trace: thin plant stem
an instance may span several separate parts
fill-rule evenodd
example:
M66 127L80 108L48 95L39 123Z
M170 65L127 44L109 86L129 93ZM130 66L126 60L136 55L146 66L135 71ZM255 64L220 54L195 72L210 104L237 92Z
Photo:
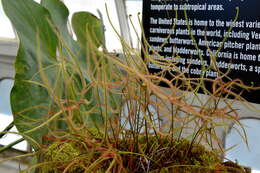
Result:
M3 131L3 132L7 132L13 128L14 126L14 122L11 122ZM0 139L6 135L3 133L1 134L0 135Z
M24 141L26 139L23 138L21 138L17 140L1 148L0 149L0 153L1 153L7 150L20 143Z

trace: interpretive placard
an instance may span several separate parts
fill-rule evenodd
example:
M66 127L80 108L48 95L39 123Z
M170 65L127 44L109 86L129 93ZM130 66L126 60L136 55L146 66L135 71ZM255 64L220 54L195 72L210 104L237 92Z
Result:
M145 37L150 46L148 55L144 55L156 60L160 59L174 62L175 60L179 71L186 74L191 78L199 78L202 73L202 66L207 67L212 63L211 57L215 57L215 61L214 65L218 67L222 73L229 72L228 76L232 79L240 79L245 84L249 86L260 86L260 80L260 1L252 0L143 0L143 25ZM256 90L243 91L242 95L246 100L256 103L260 103L260 92ZM208 70L203 72L205 78L214 79L220 75L218 71L213 68L209 68ZM148 67L151 72L159 72L163 68L149 60ZM154 55L154 49L158 53Z

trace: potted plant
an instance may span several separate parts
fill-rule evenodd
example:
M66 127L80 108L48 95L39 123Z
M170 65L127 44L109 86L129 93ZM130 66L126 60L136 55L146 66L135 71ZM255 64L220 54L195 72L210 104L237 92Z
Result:
M50 173L69 172L73 173L88 172L159 172L245 172L244 168L237 165L223 164L220 158L224 154L216 133L216 127L225 127L226 123L217 123L216 120L236 122L236 113L228 102L223 108L218 106L220 90L216 89L214 94L211 94L206 102L201 102L200 106L186 99L189 92L194 92L194 99L199 99L197 93L191 89L201 86L201 82L189 80L181 73L173 75L173 80L181 82L181 86L172 84L172 82L165 79L162 74L153 75L148 72L146 62L140 54L131 49L122 41L125 59L121 59L105 50L104 46L104 36L102 23L98 18L87 12L79 12L74 14L72 18L72 27L77 38L75 41L67 28L69 12L65 5L59 0L42 0L41 5L31 0L2 0L4 10L16 29L20 43L15 65L16 72L14 85L11 95L12 110L14 115L14 123L22 137L29 142L33 149L32 154L34 162L24 172L35 172ZM219 80L213 81L213 85L220 85L228 91L237 82L223 83ZM156 84L164 82L170 88L166 90ZM183 135L186 129L190 129L187 136ZM144 44L144 50L148 49L150 45ZM191 122L195 124L189 128ZM171 63L168 67L176 65Z

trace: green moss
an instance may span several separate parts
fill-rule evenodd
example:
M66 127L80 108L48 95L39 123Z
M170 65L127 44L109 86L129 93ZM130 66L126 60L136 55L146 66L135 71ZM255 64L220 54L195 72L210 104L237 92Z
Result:
M56 162L65 162L70 161L74 158L78 156L81 153L76 149L75 149L74 145L70 143L53 143L49 148L46 154L46 159L49 160Z
M197 144L191 144L187 139L176 140L169 138L158 138L151 136L147 141L145 137L140 137L136 152L133 151L135 142L131 139L124 140L122 139L116 141L110 140L110 142L102 142L98 140L82 139L77 142L72 142L62 143L58 142L51 145L49 147L44 155L44 161L53 163L45 167L43 173L62 173L66 167L71 166L67 173L80 173L86 171L88 172L88 167L92 167L90 172L95 171L93 172L101 173L106 172L111 165L111 161L116 158L115 164L112 167L112 173L117 172L120 164L124 169L124 173L140 173L144 172L155 173L170 173L174 172L179 173L215 173L217 169L221 172L228 170L221 162L219 158L219 154L208 150L204 146ZM99 158L106 158L101 162L96 162ZM84 141L89 144L84 145ZM91 165L95 163L95 166Z
M73 160L74 162L76 158L80 156L81 152L80 152L79 148L76 143L64 142L57 142L49 146L44 155L44 160L45 162L49 162L51 163L44 167L42 172L47 173L58 173L63 171ZM68 173L77 171L80 172L82 171L80 162L75 164L73 164L69 169Z

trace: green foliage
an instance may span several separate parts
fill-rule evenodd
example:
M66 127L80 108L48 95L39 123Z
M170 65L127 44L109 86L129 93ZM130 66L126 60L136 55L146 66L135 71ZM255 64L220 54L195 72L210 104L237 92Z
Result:
M67 25L69 12L65 5L60 0L42 0L41 5L31 0L3 0L3 7L5 12L16 29L20 40L20 44L15 66L16 72L15 79L15 83L11 93L11 103L14 116L14 122L19 131L31 137L38 142L42 144L42 136L47 135L48 131L47 124L40 128L36 128L43 123L58 111L62 101L61 99L79 99L80 96L75 92L83 89L83 85L86 85L90 82L86 79L79 79L80 69L74 70L70 64L81 64L82 70L86 69L87 65L85 55L88 53L84 50L80 51L80 47L86 47L87 43L87 39L91 40L95 39L95 43L94 50L103 44L103 34L101 31L101 21L88 12L82 12L78 13L73 16L73 27L78 38L77 42L72 39L72 35L69 33ZM92 90L90 90L84 95L90 100ZM93 103L81 109L88 110L93 107ZM69 85L65 81L73 80L73 84ZM65 124L60 122L60 127L66 128ZM63 62L70 62L64 66ZM30 133L26 134L29 129Z
M89 47L87 44L88 42L89 44L91 43L98 47L102 45L103 45L103 36L104 38L103 27L101 21L97 19L97 17L89 13L82 12L78 12L74 14L72 18L72 25L76 35L78 39L78 43L81 47L81 48L85 49Z
M24 132L38 126L42 121L38 121L48 114L48 108L52 103L47 90L42 86L34 84L28 81L40 82L41 80L39 72L39 65L37 57L41 57L42 68L47 68L57 63L56 57L57 37L53 31L48 21L51 18L49 12L38 4L32 1L24 0L19 1L13 0L4 0L2 1L4 9L7 15L12 22L16 29L20 40L19 50L16 58L15 67L16 72L14 85L11 96L11 103L14 116L14 122L19 131L23 133ZM47 132L46 128L42 128L30 134L29 135L39 142L41 141L41 136ZM55 78L56 68L49 68L47 72L51 74L49 80L54 80Z

